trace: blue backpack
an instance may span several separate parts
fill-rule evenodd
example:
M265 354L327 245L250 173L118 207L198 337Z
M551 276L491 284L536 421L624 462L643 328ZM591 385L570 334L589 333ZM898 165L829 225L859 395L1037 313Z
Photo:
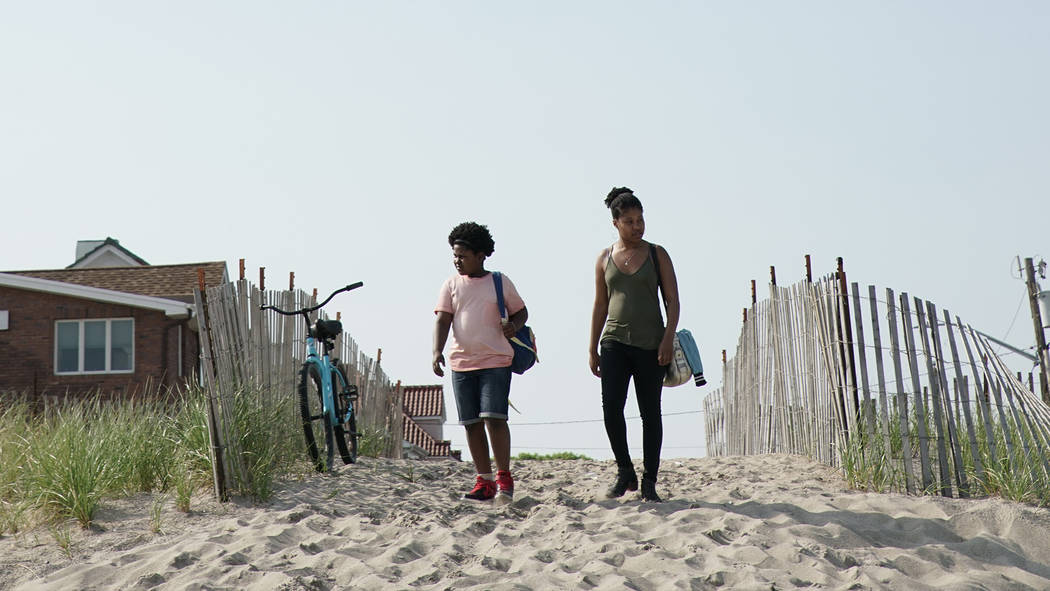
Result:
M514 353L511 369L513 373L522 374L538 361L534 334L531 328L526 325L516 332L515 336L509 339L512 345ZM504 320L508 319L507 313L504 302L502 278L500 272L492 272L497 298L500 317Z

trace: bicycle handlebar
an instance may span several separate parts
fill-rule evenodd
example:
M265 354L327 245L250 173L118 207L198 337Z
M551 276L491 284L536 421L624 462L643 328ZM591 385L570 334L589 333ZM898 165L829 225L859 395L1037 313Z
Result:
M289 316L307 313L315 311L321 308L334 298L337 294L359 288L363 286L363 282L360 281L355 283L347 285L334 291L322 302L314 306L292 311L288 311L280 309L272 305L260 306L260 310L272 310L280 314Z

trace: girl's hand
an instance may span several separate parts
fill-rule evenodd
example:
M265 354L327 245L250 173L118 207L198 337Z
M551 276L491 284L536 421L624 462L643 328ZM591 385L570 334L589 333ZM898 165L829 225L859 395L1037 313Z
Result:
M507 339L514 337L517 331L515 328L514 322L508 320L502 322L502 331L504 335Z
M669 365L673 357L673 335L669 336L665 336L661 342L658 351L658 365L663 366Z
M600 357L597 351L591 351L589 355L589 364L591 371L593 375L599 378L601 377L600 363Z

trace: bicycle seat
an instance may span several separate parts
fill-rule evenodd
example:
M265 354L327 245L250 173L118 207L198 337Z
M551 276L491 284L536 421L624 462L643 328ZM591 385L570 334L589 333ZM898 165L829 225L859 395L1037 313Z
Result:
M315 323L314 330L315 334L318 339L327 340L337 337L342 331L342 325L340 321L334 320L319 320Z

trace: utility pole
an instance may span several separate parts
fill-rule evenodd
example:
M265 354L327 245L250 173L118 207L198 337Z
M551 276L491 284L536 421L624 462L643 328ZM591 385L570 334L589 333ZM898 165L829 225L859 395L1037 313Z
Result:
M1038 363L1040 367L1041 397L1045 403L1050 404L1050 358L1048 354L1042 319L1039 307L1039 287L1036 281L1033 260L1030 256L1024 259L1027 288L1035 331Z

